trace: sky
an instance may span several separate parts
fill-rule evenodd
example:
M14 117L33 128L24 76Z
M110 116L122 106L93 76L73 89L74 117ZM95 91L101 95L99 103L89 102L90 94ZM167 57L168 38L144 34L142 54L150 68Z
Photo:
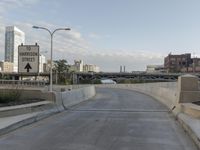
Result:
M81 59L87 64L95 64L100 67L100 71L118 72L121 66L126 66L126 71L142 71L146 69L146 65L164 64L164 57L170 53L174 54L191 53L193 57L200 57L200 8L200 0L0 0L0 60L4 60L5 42L5 27L14 25L25 33L25 44L32 45L36 42L40 45L40 52L45 55L48 59L50 55L50 35L45 30L33 29L33 25L49 28L52 31L57 28L64 27L69 27L72 31L59 31L54 34L53 45L53 59L66 59L70 65L73 61Z

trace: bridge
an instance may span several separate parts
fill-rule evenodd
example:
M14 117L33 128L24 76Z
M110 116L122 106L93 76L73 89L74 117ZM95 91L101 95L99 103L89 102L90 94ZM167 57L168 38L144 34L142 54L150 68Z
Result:
M151 73L128 73L104 72L97 73L91 72L87 73L79 72L78 73L74 73L73 79L73 83L78 84L85 81L93 81L103 79L111 79L117 82L117 84L120 80L125 79L139 80L148 81L166 81L168 82L173 81L177 81L178 77L185 74L181 73ZM196 74L196 72L194 75L199 77L200 79L200 74Z
M83 72L77 72L73 73L73 84L77 84L84 83L84 81L89 81L93 84L95 80L107 79L111 79L117 82L117 84L121 80L127 79L139 81L153 81L153 82L157 81L164 82L162 81L169 82L177 81L178 77L182 75L184 75L184 73L151 73L153 74L147 73L125 73L107 72L102 72L98 73L90 72L85 73ZM0 77L1 79L5 78L11 80L20 80L24 77L35 77L36 80L38 76L46 78L47 82L49 81L50 74L48 73L37 73L39 74L31 73L26 73L20 74L22 73L8 72L0 72ZM53 75L53 81L56 82L57 75L54 72ZM200 79L200 74L198 73L197 73L192 74L196 76Z
M50 150L75 150L79 149L84 150L132 150L136 149L141 150L158 150L162 149L177 150L197 150L198 140L195 141L195 134L197 138L197 130L182 128L181 125L189 127L188 122L182 123L186 117L190 124L193 120L198 121L200 114L198 106L193 104L194 100L198 101L199 92L198 90L199 86L198 79L190 76L185 76L180 78L178 83L174 82L158 83L134 84L96 85L96 91L93 86L74 86L70 91L54 92L55 95L50 97L54 98L56 108L59 106L60 111L62 106L64 110L48 118L29 125L32 122L38 119L32 119L27 120L27 126L18 129L0 137L0 150L25 150L29 149ZM65 87L66 91L70 87ZM177 116L177 121L173 115ZM188 131L187 135L184 130ZM5 119L9 120L9 116ZM63 88L63 86L56 88ZM18 117L11 117L13 119Z

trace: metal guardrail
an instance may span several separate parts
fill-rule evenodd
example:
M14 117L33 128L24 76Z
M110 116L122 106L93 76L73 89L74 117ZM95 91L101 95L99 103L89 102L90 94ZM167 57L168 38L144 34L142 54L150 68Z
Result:
M34 81L20 80L0 80L0 86L6 86L4 85L13 86L20 86L35 87L42 87L46 86L47 82L45 81L36 80Z

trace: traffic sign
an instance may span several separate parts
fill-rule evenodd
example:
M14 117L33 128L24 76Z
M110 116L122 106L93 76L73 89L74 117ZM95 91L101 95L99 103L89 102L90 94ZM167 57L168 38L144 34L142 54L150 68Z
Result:
M39 45L35 44L37 45L19 45L18 48L18 72L21 73L38 73L39 71Z

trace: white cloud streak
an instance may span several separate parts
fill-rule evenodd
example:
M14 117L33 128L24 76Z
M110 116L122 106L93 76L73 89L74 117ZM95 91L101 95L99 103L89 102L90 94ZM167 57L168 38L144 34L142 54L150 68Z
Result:
M83 38L81 33L76 30L70 31L60 31L57 33L55 33L54 42L54 58L57 59L63 58L69 60L71 64L74 59L83 59L87 63L96 64L100 66L103 71L118 71L119 65L125 65L129 71L138 70L145 70L146 64L159 64L163 62L163 56L160 54L156 54L148 52L143 51L117 50L100 50L92 48L90 44ZM40 30L36 30L32 28L33 24L31 23L22 23L16 22L16 26L23 30L26 34L26 44L34 44L36 41L40 46L40 50L43 51L49 50L46 55L49 59L50 47L50 38L49 34L45 31ZM50 24L50 28L55 28L58 26ZM45 25L43 22L42 26L49 27L49 22ZM0 31L5 30L1 25ZM0 46L3 47L4 43L0 43ZM1 34L0 37L5 36Z
M20 8L25 6L27 7L34 4L38 2L40 0L1 0L0 3L0 13L4 13L10 10L11 9L15 8L19 8L20 6Z
M125 65L129 71L138 70L144 70L147 64L158 64L163 63L163 56L160 54L156 54L144 51L120 50L99 50L93 47L85 37L77 30L72 27L72 31L59 31L55 33L54 40L54 58L59 59L63 58L69 60L71 64L74 59L83 59L87 63L95 64L100 66L103 71L118 71L120 65ZM49 59L50 49L50 36L47 31L37 30L32 28L33 25L46 27L52 30L57 28L61 26L47 22L41 21L26 21L28 22L13 21L12 24L17 26L20 29L25 32L26 40L26 44L34 44L36 41L40 46L40 51L48 51L46 55ZM27 5L31 5L36 4L39 0L0 0L0 15L11 9L18 7L24 7ZM2 39L0 42L0 51L1 59L4 59L4 45L5 27L8 23L8 21L2 17L0 17L0 39ZM95 33L91 33L86 36L93 39L107 38L111 37L108 35L102 36Z

